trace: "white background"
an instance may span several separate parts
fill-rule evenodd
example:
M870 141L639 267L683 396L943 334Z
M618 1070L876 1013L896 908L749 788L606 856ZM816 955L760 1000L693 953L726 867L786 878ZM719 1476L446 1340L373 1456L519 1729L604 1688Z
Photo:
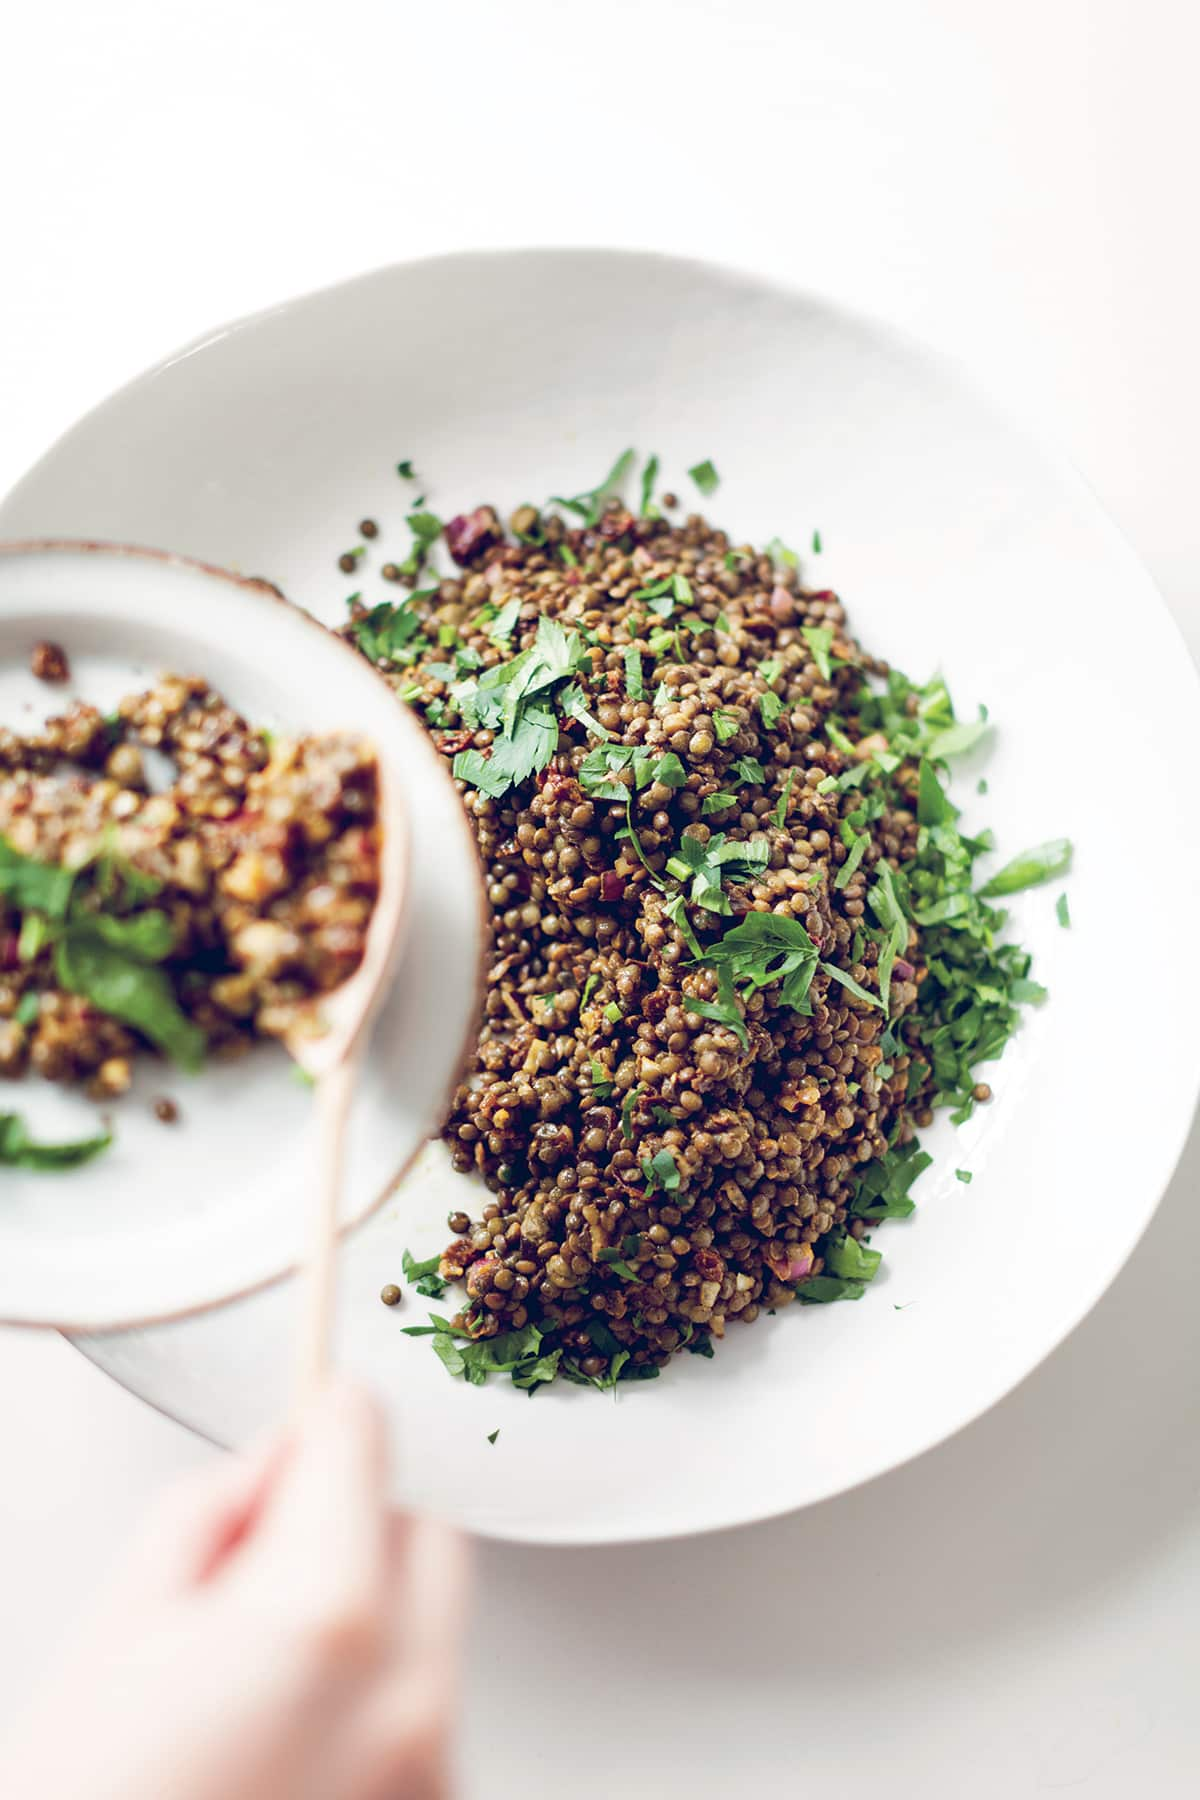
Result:
M1200 414L1200 280L1193 197L1200 136L1194 90L1200 23L1178 0L842 0L605 0L425 0L424 4L112 1L103 7L45 0L6 14L0 96L5 263L0 288L0 491L83 410L148 362L229 317L371 265L434 249L522 242L626 243L706 253L778 274L900 323L963 360L1064 444L1149 564L1195 651L1200 645L1196 424ZM1156 1223L1119 1283L1064 1349L995 1412L939 1451L853 1495L768 1526L689 1543L597 1553L485 1549L463 1706L465 1790L473 1800L721 1795L752 1790L993 1800L1044 1794L1192 1796L1200 1783L1200 1519L1199 1145L1195 1137ZM16 1704L123 1531L160 1482L211 1453L113 1387L57 1339L0 1333L0 1709ZM1064 1130L1101 1131L1106 1106L1136 1106L1154 1131L1153 1048L1135 1035L1138 984L1169 981L1172 956L1194 955L1195 921L1182 921L1177 945L1134 945L1114 967L1114 1041L1096 1046L1097 1114ZM1114 821L1113 876L1134 931L1138 879L1170 880L1170 845L1139 845L1136 820ZM1136 616L1112 653L1142 682ZM1095 756L1137 754L1117 719Z

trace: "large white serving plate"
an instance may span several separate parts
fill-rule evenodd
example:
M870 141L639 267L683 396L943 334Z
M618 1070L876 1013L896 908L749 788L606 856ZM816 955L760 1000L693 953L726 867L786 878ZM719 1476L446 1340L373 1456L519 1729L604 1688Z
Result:
M202 675L253 722L290 732L356 729L373 743L383 781L404 797L403 824L390 831L383 854L406 896L405 930L397 947L398 973L372 1027L370 1051L351 1114L343 1218L348 1227L383 1200L437 1123L472 1028L480 990L481 908L473 842L444 765L424 733L363 658L266 585L181 559L94 543L0 548L0 722L28 730L78 696L106 710L165 671ZM61 1174L0 1170L0 1319L100 1329L178 1315L240 1295L290 1270L303 1252L311 1204L315 1120L310 1095L281 1047L265 1044L235 1063L211 1062L191 1076L153 1057L139 1060L133 1090L106 1110L115 1130L113 1147L83 1167ZM99 1126L98 1110L78 1093L31 1078L0 1086L0 1110L18 1110L40 1138L89 1137ZM72 675L64 686L48 687L29 673L30 651L41 636L67 647ZM179 1122L167 1128L154 1116L153 1099L164 1094L178 1103ZM457 948L438 975L439 949L447 937Z
M387 1399L399 1445L397 1494L499 1536L545 1542L613 1541L730 1525L815 1501L892 1467L977 1417L1041 1361L1094 1304L1142 1234L1178 1155L1196 1097L1198 974L1186 938L1200 898L1194 796L1197 678L1147 574L1077 478L934 358L829 306L705 264L584 250L465 255L387 269L222 330L116 394L60 442L0 508L4 534L81 533L148 541L267 576L328 621L339 617L350 585L382 597L379 564L406 544L396 459L414 458L431 507L444 515L483 498L504 507L593 485L625 444L660 453L667 482L687 495L686 466L711 456L723 480L709 511L743 537L825 543L807 578L841 589L863 641L915 675L943 668L964 716L986 699L997 727L986 802L974 794L982 764L962 768L957 788L971 822L994 824L1003 856L1062 833L1076 841L1069 931L1055 922L1056 887L1020 895L1012 911L1052 997L988 1073L997 1097L959 1132L940 1124L913 1221L881 1230L886 1268L861 1304L795 1310L733 1334L712 1362L684 1357L657 1382L622 1389L616 1402L570 1387L537 1394L452 1384L423 1341L400 1335L425 1309L412 1296L394 1313L377 1303L406 1243L424 1255L445 1241L444 1212L463 1195L438 1148L348 1246L342 1273L340 1355ZM274 1413L286 1389L288 1292L278 1288L193 1321L81 1342L89 1355L145 1398L221 1441L239 1442ZM352 584L334 566L365 513L380 519L384 535Z

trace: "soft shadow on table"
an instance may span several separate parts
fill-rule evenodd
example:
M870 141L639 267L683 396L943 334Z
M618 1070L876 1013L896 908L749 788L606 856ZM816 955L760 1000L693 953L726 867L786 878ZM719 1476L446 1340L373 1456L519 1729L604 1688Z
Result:
M592 1550L485 1548L485 1587L498 1614L520 1593L527 1629L532 1594L540 1642L553 1642L586 1623L586 1660L598 1670L618 1662L653 1673L668 1662L679 1675L712 1667L714 1646L735 1642L741 1680L794 1668L804 1620L816 1628L822 1684L860 1679L901 1657L913 1665L966 1654L973 1639L1036 1626L1039 1617L1124 1580L1195 1514L1200 1495L1200 1308L1194 1299L1200 1259L1200 1128L1197 1124L1158 1214L1134 1257L1101 1303L1052 1357L988 1415L918 1461L849 1494L764 1525L663 1544ZM1065 1196L1087 1230L1087 1194ZM737 1442L714 1444L714 1457L739 1455Z

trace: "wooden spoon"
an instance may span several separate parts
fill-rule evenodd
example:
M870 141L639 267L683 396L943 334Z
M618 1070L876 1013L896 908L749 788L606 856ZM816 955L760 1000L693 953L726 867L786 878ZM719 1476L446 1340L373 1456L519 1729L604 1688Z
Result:
M284 1041L292 1057L314 1081L317 1142L314 1197L298 1331L296 1397L300 1404L328 1374L347 1121L373 1015L386 992L397 964L406 915L406 827L402 793L394 772L378 757L376 819L379 836L379 886L360 965L349 979L305 1008Z

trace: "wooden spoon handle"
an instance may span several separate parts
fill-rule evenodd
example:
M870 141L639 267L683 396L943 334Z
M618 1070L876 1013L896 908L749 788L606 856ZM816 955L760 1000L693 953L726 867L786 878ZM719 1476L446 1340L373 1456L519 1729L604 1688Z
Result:
M328 1375L332 1334L346 1128L359 1060L358 1046L352 1046L345 1057L316 1079L315 1110L317 1129L317 1180L303 1283L297 1366L297 1401L301 1405Z

